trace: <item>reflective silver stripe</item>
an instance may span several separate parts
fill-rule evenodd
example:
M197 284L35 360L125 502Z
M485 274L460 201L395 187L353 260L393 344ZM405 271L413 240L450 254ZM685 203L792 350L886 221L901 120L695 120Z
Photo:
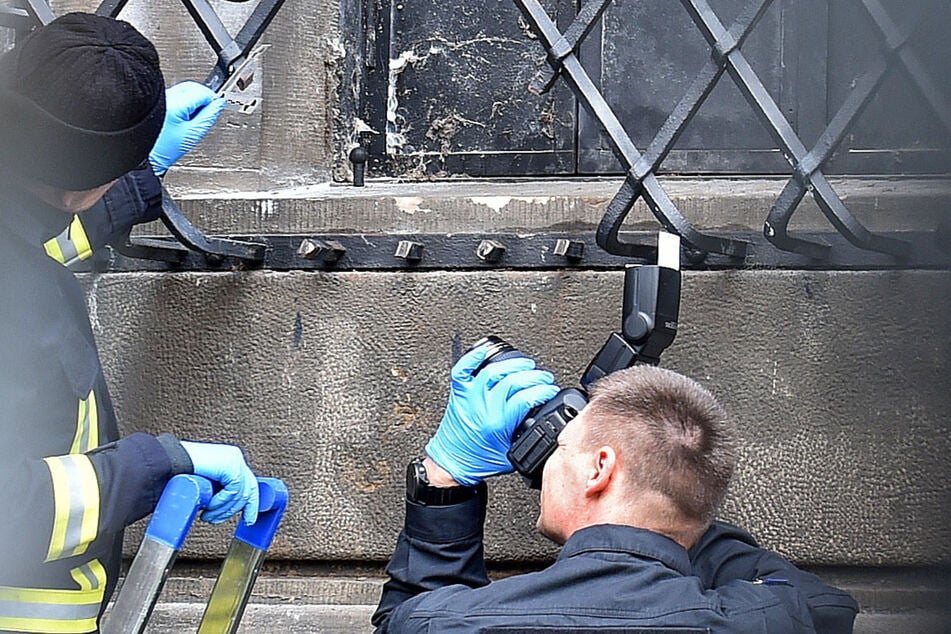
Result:
M82 486L82 477L75 462L68 457L64 457L62 463L70 485L69 497L70 501L69 517L66 528L64 543L64 551L69 552L82 542L82 523L84 514L86 510L86 502Z
M65 230L54 238L64 258L64 264L68 265L75 261L79 258L79 253L76 246L70 239L69 235L70 231L70 227L67 227Z
M92 249L79 216L75 215L69 226L60 234L44 242L44 247L49 255L66 266L70 265L78 261L86 259L92 255Z
M69 480L69 520L66 525L66 537L63 541L64 550L68 551L76 547L76 545L82 543L83 515L86 511L86 501L83 493L82 480L79 472L79 468L73 460L63 459L63 467L66 471L66 476Z
M94 405L87 400L82 425L82 432L80 440L79 453L85 453L90 449L89 445L90 423L90 407Z
M100 580L93 572L89 564L86 564L75 570L79 573L83 575L88 582L88 589L97 590L100 588Z
M48 634L57 633L68 634L97 632L97 619L102 606L107 578L106 572L99 559L94 559L69 571L71 576L80 589L78 590L0 586L0 630Z
M53 486L54 508L54 518L47 561L82 554L98 534L98 528L100 504L98 481L93 465L86 454L75 454L44 459L50 471Z
M46 603L19 602L0 600L0 618L31 619L44 619L68 621L97 618L100 608L99 601L82 604L69 605Z

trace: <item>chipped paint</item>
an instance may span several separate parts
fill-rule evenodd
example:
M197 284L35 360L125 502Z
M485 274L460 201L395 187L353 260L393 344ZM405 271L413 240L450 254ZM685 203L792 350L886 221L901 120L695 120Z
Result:
M400 211L409 215L413 215L417 212L422 212L427 213L432 212L432 208L427 208L421 207L424 198L418 197L394 197L394 202Z
M262 199L258 201L256 212L257 220L261 222L270 221L275 215L275 203L273 199Z
M487 197L473 197L470 199L473 203L487 206L497 213L501 211L512 199L511 197L499 196L491 196Z

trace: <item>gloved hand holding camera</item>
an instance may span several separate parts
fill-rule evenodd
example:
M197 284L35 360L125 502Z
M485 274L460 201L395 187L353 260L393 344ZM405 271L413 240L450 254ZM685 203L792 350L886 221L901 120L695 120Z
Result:
M476 346L461 357L452 369L450 395L445 413L437 431L426 447L426 453L434 462L450 474L456 482L465 486L472 486L491 476L512 472L513 467L506 455L511 445L513 433L531 409L553 398L559 391L550 372L537 369L534 360L521 355L483 365L493 351L489 344Z

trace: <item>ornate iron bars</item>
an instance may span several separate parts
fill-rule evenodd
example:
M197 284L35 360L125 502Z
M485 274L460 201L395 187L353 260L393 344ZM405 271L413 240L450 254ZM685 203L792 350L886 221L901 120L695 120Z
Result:
M240 90L244 74L252 71L249 65L255 59L257 43L285 0L260 0L236 36L232 36L207 0L182 0L182 3L217 56L217 61L204 82L213 90L220 91L236 83ZM211 263L217 263L228 257L249 263L260 263L264 260L265 244L208 237L190 223L177 204L163 187L162 221L175 238L140 239L128 237L125 245L116 249L129 257L153 259L173 263L184 261L188 249L199 253ZM15 29L18 39L37 26L46 24L54 19L55 15L46 0L19 0L15 5L0 9L0 25ZM104 0L95 12L99 15L117 17L129 0ZM248 104L244 104L244 111L249 112Z
M768 216L763 228L766 239L780 249L817 260L829 261L832 244L790 235L786 227L807 190L812 192L817 204L831 224L851 245L900 259L908 257L911 244L904 240L868 231L848 210L827 180L821 169L897 62L901 63L945 128L951 133L951 117L947 102L906 42L935 0L917 3L903 27L896 27L878 0L860 0L883 35L887 56L861 77L812 150L808 151L739 49L774 0L750 0L731 27L726 29L706 0L680 0L713 52L644 153L638 151L606 101L582 67L575 51L605 10L610 0L588 0L564 35L536 0L515 0L519 8L545 48L551 70L538 74L529 89L537 94L549 89L559 74L564 77L579 100L601 124L627 171L624 183L611 202L597 230L597 244L612 254L640 257L652 257L652 246L621 240L620 228L638 198L642 198L665 229L678 233L686 243L688 255L701 260L713 252L743 262L752 243L741 239L702 234L683 216L664 191L655 174L685 128L725 72L729 74L795 171Z

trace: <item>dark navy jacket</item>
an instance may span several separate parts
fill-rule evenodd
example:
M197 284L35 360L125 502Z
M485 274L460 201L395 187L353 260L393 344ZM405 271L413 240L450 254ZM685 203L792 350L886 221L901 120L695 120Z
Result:
M80 252L99 246L114 232L129 228L122 224L151 219L159 211L161 188L151 171L124 176L95 208L81 214L90 230L74 224L73 215L52 208L8 185L0 184L0 467L3 485L0 489L0 631L94 631L97 617L118 576L123 528L151 512L169 477L184 469L181 446L173 439L135 433L121 441L88 316L85 297L73 273L53 257L71 245ZM56 236L64 237L52 250L48 242Z
M390 576L372 620L378 632L594 632L637 632L639 628L684 628L679 632L780 633L789 632L850 632L857 607L851 597L762 549L743 531L722 523L715 524L689 554L677 543L657 533L626 526L600 525L579 530L568 540L555 563L542 571L515 576L489 583L483 558L484 494L469 501L446 507L428 507L407 502L406 521L387 571Z

